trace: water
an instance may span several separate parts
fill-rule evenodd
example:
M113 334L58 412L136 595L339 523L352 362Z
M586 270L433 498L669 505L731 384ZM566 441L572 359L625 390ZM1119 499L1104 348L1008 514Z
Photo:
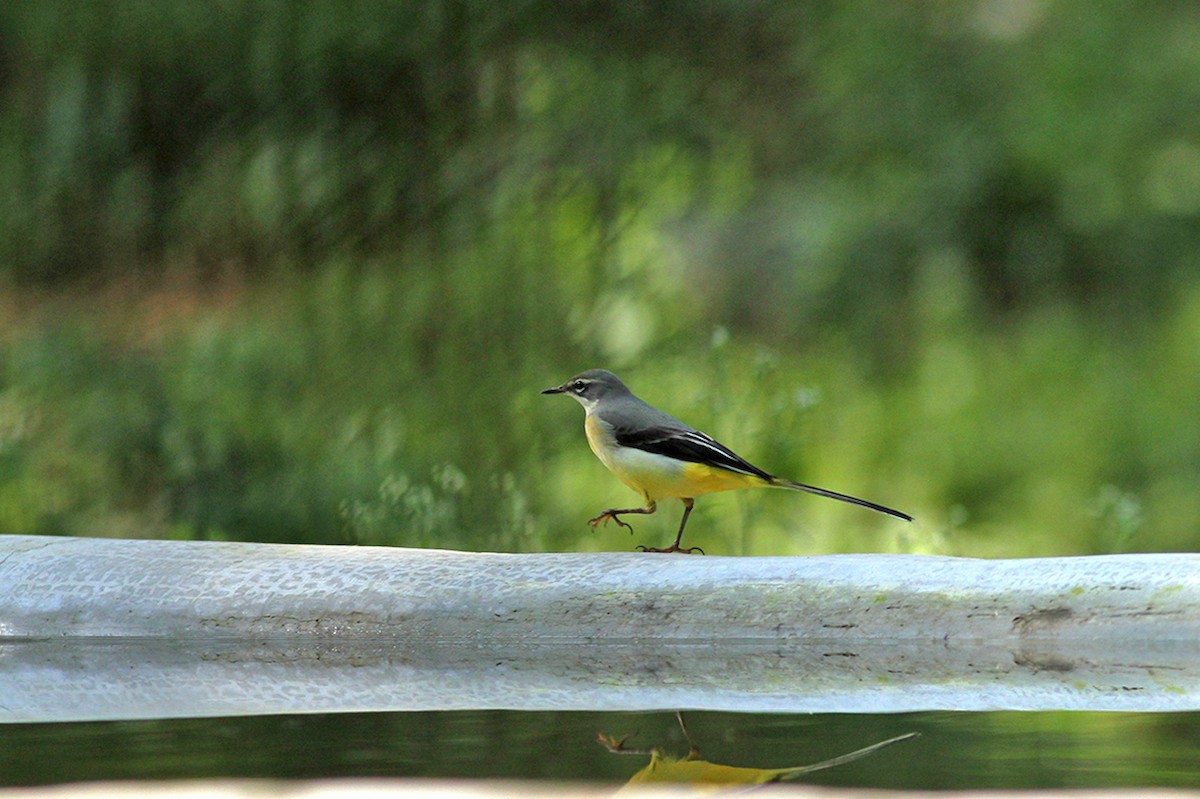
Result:
M598 733L680 757L690 748L673 711L679 707L705 762L747 768L801 767L912 731L921 735L849 764L804 776L811 783L910 789L1200 786L1200 560L1189 554L997 561L879 556L654 559L629 553L512 556L387 549L4 537L0 569L0 761L0 786L101 780L206 778L465 777L598 782L618 787L647 764L649 755L613 754L597 743Z
M507 778L600 782L620 786L648 761L648 757L612 754L596 743L596 734L631 735L629 746L656 747L682 757L689 747L672 713L456 711L319 714L104 722L12 724L0 726L0 785L15 786L90 780L222 777L305 778L365 776ZM847 765L805 776L804 782L828 785L922 789L1163 786L1200 787L1200 714L1033 712L866 714L768 714L684 712L685 719L704 760L727 765L770 767L812 763L907 731L922 735Z

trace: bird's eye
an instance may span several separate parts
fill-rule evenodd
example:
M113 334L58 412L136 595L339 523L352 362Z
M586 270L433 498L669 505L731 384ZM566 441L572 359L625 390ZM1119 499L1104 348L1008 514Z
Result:
M582 393L585 389L587 385L584 381L576 381L570 387L573 392L578 393Z

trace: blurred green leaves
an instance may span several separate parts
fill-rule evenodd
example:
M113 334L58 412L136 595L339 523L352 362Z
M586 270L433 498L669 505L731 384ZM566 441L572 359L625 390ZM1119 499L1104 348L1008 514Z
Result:
M902 531L829 504L773 494L704 498L691 525L726 552L892 549L998 555L1195 546L1200 445L1193 418L1200 387L1200 266L1198 248L1200 13L1191 5L986 0L923 6L856 2L558 3L410 2L48 3L0 5L0 532L226 537L498 548L626 547L626 535L587 530L584 520L629 496L586 451L576 409L548 403L535 392L588 366L613 367L645 398L706 429L767 469L913 511L921 523ZM670 530L679 508L665 506L637 532Z

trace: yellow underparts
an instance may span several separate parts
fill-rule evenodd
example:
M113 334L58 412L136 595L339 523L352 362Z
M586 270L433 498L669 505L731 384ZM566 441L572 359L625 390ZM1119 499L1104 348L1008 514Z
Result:
M610 433L592 417L588 417L585 426L589 443L594 453L617 477L644 497L648 503L659 499L694 497L709 493L736 489L769 487L770 483L760 478L705 464L685 462L637 449L617 446Z
M691 463L684 467L685 482L692 486L687 496L736 489L765 487L769 484L761 478L703 464Z
M641 494L649 501L668 498L696 497L704 494L729 490L766 487L768 483L762 479L702 464L673 462L671 468L630 468L623 463L611 469L622 481Z

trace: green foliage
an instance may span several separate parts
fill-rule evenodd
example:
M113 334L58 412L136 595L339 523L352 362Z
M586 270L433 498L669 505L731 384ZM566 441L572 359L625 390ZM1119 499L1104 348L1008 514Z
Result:
M637 499L600 467L581 440L579 410L536 391L588 366L613 367L645 398L702 427L770 470L896 506L919 516L912 526L784 492L701 498L690 529L709 551L761 553L874 549L994 555L1195 547L1200 443L1192 417L1200 383L1198 248L1200 19L1186 3L1140 9L1134 26L1123 3L977 3L882 6L858 2L560 3L457 0L395 4L260 0L214 9L194 3L49 3L0 5L0 532L219 537L509 549L616 548L668 540L680 509L672 503L626 532L586 529L587 517Z

